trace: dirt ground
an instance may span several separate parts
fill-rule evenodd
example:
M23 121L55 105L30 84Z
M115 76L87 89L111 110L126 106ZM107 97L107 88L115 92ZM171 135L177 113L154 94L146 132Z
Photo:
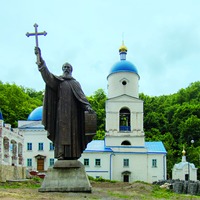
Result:
M62 199L71 200L113 200L125 199L142 200L165 199L187 200L188 199L200 199L200 197L190 197L186 195L182 196L178 196L177 194L165 193L167 194L163 197L159 198L154 192L153 186L149 184L140 183L140 182L131 183L115 182L117 183L103 182L91 182L92 188L92 193L75 193L67 192L69 193L49 192L44 193L38 192L38 188L34 188L34 189L26 187L27 188L0 188L0 200L15 200L22 199L31 200L35 199L42 200L58 200Z

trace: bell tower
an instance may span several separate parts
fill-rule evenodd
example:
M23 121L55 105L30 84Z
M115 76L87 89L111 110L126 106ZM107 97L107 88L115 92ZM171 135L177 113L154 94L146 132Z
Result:
M140 78L136 67L130 62L126 60L126 56L128 50L124 43L123 41L119 49L120 61L113 65L107 78L108 86L108 98L106 102L106 128L105 145L112 148L129 147L138 147L144 148L145 144L143 126L143 102L140 98L139 100L138 83Z

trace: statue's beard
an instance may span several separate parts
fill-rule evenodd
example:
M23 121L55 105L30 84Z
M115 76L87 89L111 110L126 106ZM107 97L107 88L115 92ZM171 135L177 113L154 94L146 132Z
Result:
M71 74L69 74L63 73L62 77L65 79L72 79L73 78Z

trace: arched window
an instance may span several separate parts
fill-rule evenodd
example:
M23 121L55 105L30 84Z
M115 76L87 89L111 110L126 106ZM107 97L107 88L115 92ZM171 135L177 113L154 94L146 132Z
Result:
M122 108L120 111L120 115L119 117L120 121L119 125L120 123L120 131L129 131L131 130L130 123L130 111L126 108Z
M130 145L132 144L128 141L126 140L122 142L121 145Z

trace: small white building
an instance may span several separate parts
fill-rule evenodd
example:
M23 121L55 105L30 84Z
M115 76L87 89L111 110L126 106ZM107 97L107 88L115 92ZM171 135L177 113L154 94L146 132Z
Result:
M184 180L188 180L197 181L197 169L194 164L187 161L186 160L186 155L185 157L186 152L183 148L182 155L183 153L182 157L182 161L179 163L174 165L173 169L172 170L172 179L177 180L175 179Z
M143 101L139 97L138 89L139 75L135 66L130 62L126 60L127 49L123 43L119 50L120 56L120 61L115 64L111 69L107 78L108 82L108 98L106 102L106 133L104 141L93 141L89 143L80 160L85 166L86 171L90 176L97 177L101 177L107 179L127 182L131 182L139 180L151 183L155 181L166 179L166 151L162 142L145 142L145 134L143 128Z
M19 133L23 135L24 139L24 163L28 170L31 171L45 172L48 168L49 167L54 165L54 148L52 143L47 137L47 131L43 128L45 127L41 124L42 114L42 107L37 108L31 112L27 120L22 121L18 121L18 125Z
M23 144L24 140L22 135L21 135L17 129L13 129L10 124L5 124L3 118L2 112L0 110L0 182L4 182L7 180L13 180L25 178L26 174L24 165L23 160L24 162L23 151Z

